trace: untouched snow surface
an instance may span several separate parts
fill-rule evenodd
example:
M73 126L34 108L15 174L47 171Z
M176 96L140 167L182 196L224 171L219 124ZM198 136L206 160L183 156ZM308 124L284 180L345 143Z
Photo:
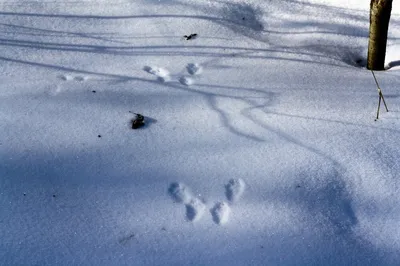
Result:
M399 70L400 6L394 0L386 58L389 70L376 73L390 111L381 110L381 118L374 121L379 96L372 75L365 68L369 21L369 1L315 0L249 1L134 0L98 1L0 1L0 125L0 265L400 265L400 113ZM146 125L138 130L130 129L134 113L144 114ZM186 40L183 36L195 33L197 38Z

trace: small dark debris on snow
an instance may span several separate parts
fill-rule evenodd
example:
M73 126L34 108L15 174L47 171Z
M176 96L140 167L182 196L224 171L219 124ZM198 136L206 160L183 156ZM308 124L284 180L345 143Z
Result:
M242 17L242 20L245 20L245 17Z
M166 231L168 230L164 227L162 227L161 229L162 231Z
M92 90L92 93L96 93L96 90Z
M26 196L26 193L23 193L23 196Z
M132 120L132 129L137 129L143 126L144 126L145 122L144 120L144 116L140 114L136 113L132 113L136 115L135 119Z
M98 138L101 138L103 136L99 135L98 134Z
M301 186L300 185L296 185L296 188L301 188Z
M51 196L54 198L56 198L56 195L54 194Z
M195 32L194 34L186 35L184 35L184 38L187 40L195 39L197 36L197 35Z

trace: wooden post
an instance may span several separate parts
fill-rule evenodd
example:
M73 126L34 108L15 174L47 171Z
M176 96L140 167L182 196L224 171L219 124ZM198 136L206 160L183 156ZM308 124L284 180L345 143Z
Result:
M367 64L367 68L371 70L384 70L384 66L386 50L388 31L390 16L391 16L392 2L394 0L371 0L370 5L370 19L369 38L368 51Z

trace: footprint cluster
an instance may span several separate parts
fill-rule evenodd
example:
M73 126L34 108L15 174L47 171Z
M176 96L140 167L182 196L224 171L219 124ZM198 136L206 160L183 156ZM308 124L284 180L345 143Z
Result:
M159 67L155 67L145 66L143 69L147 72L157 77L157 80L161 82L167 82L171 80L169 71L167 69Z
M181 203L185 206L186 212L186 218L188 221L195 222L199 220L203 217L206 212L207 208L206 204L200 199L194 196L190 189L185 184L181 183L172 183L169 188L168 191L170 195L175 202ZM245 182L241 179L231 179L225 186L225 193L227 201L220 201L215 203L209 210L210 213L214 222L219 225L222 225L228 222L230 216L231 210L231 205L239 200L242 196L244 192L245 188Z
M178 80L181 84L188 86L194 84L195 80L194 76L199 75L201 74L203 69L201 65L197 63L191 63L186 66L186 71L188 74L180 76ZM171 77L170 72L166 69L161 67L157 67L145 66L143 70L157 77L157 80L161 82L167 82L172 80Z

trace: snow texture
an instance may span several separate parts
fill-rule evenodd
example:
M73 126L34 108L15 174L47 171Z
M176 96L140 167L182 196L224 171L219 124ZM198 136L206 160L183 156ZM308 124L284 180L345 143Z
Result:
M390 112L382 105L379 119L375 121L379 96L371 71L366 69L369 23L369 2L341 0L287 0L275 1L253 0L208 1L194 0L152 0L18 1L0 1L0 163L0 265L94 265L98 266L199 265L400 265L400 77L400 5L394 1L390 22L386 54L386 70L374 72ZM145 115L146 124L138 130L132 130L133 112ZM187 40L183 36L195 33L198 37Z

